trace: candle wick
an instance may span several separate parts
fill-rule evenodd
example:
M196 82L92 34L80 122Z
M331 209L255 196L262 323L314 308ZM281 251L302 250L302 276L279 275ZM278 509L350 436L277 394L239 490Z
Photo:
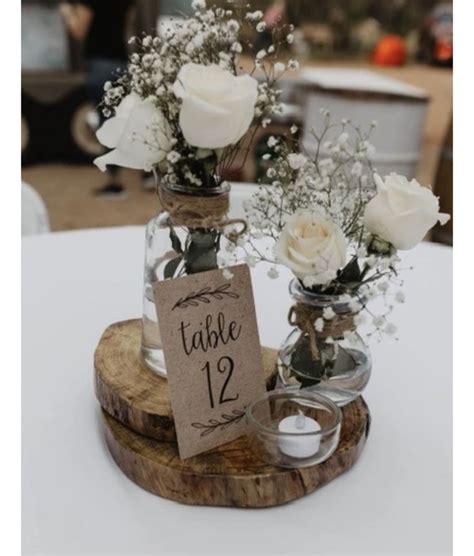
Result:
M296 418L295 425L298 430L302 430L305 429L305 421L306 419L302 411L300 410L298 410L298 415Z

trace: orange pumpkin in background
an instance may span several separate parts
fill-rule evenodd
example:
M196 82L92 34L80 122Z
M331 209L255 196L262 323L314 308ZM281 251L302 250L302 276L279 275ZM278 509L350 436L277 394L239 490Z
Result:
M407 51L404 39L398 35L387 35L380 40L373 51L371 58L371 62L376 65L387 66L400 66L406 63L407 57Z
M453 59L453 50L452 43L440 41L435 44L434 53L435 60L440 64L448 61Z

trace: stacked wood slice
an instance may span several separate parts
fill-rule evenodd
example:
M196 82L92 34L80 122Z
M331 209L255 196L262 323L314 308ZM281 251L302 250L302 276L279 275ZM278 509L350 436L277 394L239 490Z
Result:
M211 452L184 460L179 459L172 411L168 395L168 382L145 367L140 357L141 319L114 323L105 330L95 353L95 387L97 397L102 407L102 419L107 443L114 460L127 477L143 488L159 496L187 504L242 507L269 507L292 501L316 490L350 468L357 460L365 444L370 424L370 415L365 402L360 398L343 408L343 421L340 443L335 453L325 463L302 469L285 469L273 467L261 461L253 454L244 436ZM276 350L262 348L265 378L269 390L274 388L276 381Z

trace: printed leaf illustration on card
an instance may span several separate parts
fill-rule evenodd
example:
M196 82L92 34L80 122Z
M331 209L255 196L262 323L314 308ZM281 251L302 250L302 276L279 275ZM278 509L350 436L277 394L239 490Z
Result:
M157 282L154 287L154 291L167 370L171 401L177 434L180 457L184 459L212 449L231 441L245 433L245 411L248 405L265 392L260 345L249 269L245 264L230 268L232 277L225 277L221 269L200 273L176 279Z

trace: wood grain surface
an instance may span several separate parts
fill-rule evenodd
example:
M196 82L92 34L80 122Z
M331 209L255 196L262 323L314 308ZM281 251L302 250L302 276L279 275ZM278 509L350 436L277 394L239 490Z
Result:
M103 409L123 424L137 432L155 439L168 441L175 440L176 436L169 396L167 380L155 374L142 363L140 352L142 322L138 319L115 323L108 327L103 334L95 353L95 387L96 395ZM262 353L265 379L268 389L273 389L276 379L276 350L262 348Z
M133 432L104 411L103 418L106 440L114 460L126 476L142 488L162 497L186 504L251 508L269 507L283 504L302 497L315 491L352 467L360 456L366 441L370 424L369 410L363 399L359 398L342 409L343 419L340 442L336 451L325 463L302 469L286 469L269 466L256 458L247 443L246 436L213 451L185 460L179 460L176 443L157 441Z

